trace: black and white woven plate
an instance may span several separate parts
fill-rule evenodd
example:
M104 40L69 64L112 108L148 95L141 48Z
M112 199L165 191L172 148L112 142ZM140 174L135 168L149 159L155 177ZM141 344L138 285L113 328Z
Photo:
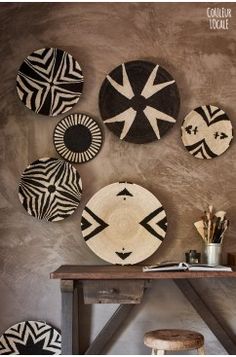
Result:
M82 93L84 80L81 68L78 62L68 53L62 50L55 48L43 48L35 51L26 57L19 70L17 76L17 92L22 102L30 109L39 114L54 116L64 113L71 109L78 101Z
M19 198L23 206L29 214L39 219L44 219L48 221L59 221L64 219L74 213L80 203L82 190L82 184L80 176L76 169L71 164L60 159L52 158L41 158L28 166L24 171L21 177L19 188Z
M61 354L61 335L56 329L49 325L44 322L36 321L25 321L16 324L7 329L5 333L0 337L0 355L57 355Z
M83 163L88 161L92 159L97 155L101 148L102 144L102 133L100 128L96 121L87 115L85 114L71 114L60 121L57 125L54 132L54 145L58 153L66 160L75 163Z
M189 152L191 154L197 158L202 159L212 159L224 153L228 149L233 138L233 130L231 122L226 113L221 109L215 106L209 105L204 105L192 110L185 118L182 124L181 130L182 132L182 140L184 145Z
M150 192L144 188L138 185L130 183L114 183L101 189L90 199L85 208L82 215L81 226L83 236L90 249L101 258L110 263L123 265L130 264L135 264L147 258L155 252L162 242L166 234L167 226L166 214L159 200Z
M175 124L179 111L180 101L178 89L175 80L165 69L158 65L150 62L137 60L121 64L110 73L103 82L100 92L99 101L99 105L102 118L110 130L121 139L135 143L146 143L158 140Z

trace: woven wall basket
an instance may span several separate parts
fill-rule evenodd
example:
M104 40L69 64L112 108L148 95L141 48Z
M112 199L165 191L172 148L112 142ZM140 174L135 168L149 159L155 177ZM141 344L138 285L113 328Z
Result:
M134 264L144 260L155 252L161 244L166 234L167 226L166 214L159 200L150 192L146 189L138 185L130 183L114 183L103 188L92 197L87 204L82 214L81 227L84 239L89 247L93 252L106 261L111 263L124 265L129 264Z

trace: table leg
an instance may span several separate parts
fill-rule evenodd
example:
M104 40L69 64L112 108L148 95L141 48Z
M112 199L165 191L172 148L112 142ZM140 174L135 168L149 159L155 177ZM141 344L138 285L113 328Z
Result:
M61 280L61 289L62 303L61 320L62 340L62 355L72 355L73 353L73 325L74 303L74 284L73 280Z
M196 311L225 349L229 354L236 355L236 340L234 335L222 322L219 316L213 311L211 306L206 305L204 300L188 279L174 279L175 284L177 285L180 290L191 304Z
M97 355L102 354L104 353L104 349L106 346L117 332L122 325L126 320L127 317L131 312L137 305L133 304L123 304L125 305L120 305L105 325L101 331L100 331L95 339L89 347L85 353L87 355Z

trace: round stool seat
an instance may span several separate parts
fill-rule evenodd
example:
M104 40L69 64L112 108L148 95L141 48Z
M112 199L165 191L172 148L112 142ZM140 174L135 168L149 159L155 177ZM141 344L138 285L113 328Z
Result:
M168 329L158 330L147 332L144 336L144 344L150 348L155 350L172 351L197 349L201 348L204 344L204 337L200 333L193 331L186 330Z

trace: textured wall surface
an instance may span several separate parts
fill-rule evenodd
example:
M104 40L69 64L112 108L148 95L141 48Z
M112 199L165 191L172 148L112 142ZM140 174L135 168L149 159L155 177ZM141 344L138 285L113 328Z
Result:
M183 147L180 137L180 127L183 117L192 109L201 104L209 103L222 107L228 114L235 127L236 68L236 4L227 4L233 10L229 30L210 31L206 11L208 3L190 4L77 4L1 4L0 14L1 40L0 52L1 70L0 103L0 169L0 333L12 324L25 319L44 319L60 328L60 294L58 281L49 281L49 273L62 264L105 264L87 248L81 236L80 227L80 216L82 207L95 192L109 183L126 180L142 185L158 197L166 209L169 224L167 236L160 249L146 263L169 259L181 260L185 251L191 248L201 249L201 242L192 225L209 202L219 209L227 210L231 225L225 241L224 252L236 251L236 208L235 163L236 147L234 142L229 150L221 157L207 161L195 159ZM23 106L16 94L15 82L17 70L26 55L37 49L45 46L58 47L70 52L81 64L85 77L84 95L71 112L84 111L99 120L98 92L105 75L120 63L134 59L148 59L165 67L175 78L179 87L182 102L178 122L159 142L143 145L138 145L122 142L109 131L105 129L105 143L97 158L86 164L76 166L82 176L84 191L81 207L73 216L59 223L40 222L26 213L19 201L17 193L20 175L28 163L45 156L58 157L53 145L52 136L55 125L63 116L52 118L38 116ZM187 327L202 331L206 338L206 347L209 354L226 353L172 282L156 282L154 289L148 293L143 304L130 319L122 332L106 352L112 354L144 354L150 352L142 344L143 333L150 328L161 327ZM215 279L210 281L195 282L206 300L232 331L236 332L236 281ZM94 336L114 307L99 306L93 313L92 335Z

